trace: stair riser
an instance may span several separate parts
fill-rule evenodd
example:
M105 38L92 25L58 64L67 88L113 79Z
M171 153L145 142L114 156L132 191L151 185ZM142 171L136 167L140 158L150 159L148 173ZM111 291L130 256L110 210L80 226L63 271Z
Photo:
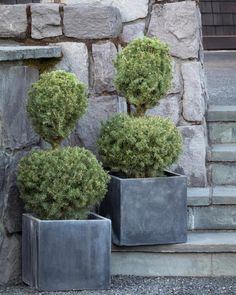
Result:
M200 207L188 207L188 229L191 230L236 230L236 205L229 206L221 205L216 206L212 206Z
M129 252L113 252L111 262L112 275L123 275L146 276L199 276L203 277L208 276L236 276L236 253L216 253L212 254L206 253L151 253Z
M212 183L215 185L236 185L236 163L214 163L211 165L212 169Z
M236 122L222 123L214 122L216 123L209 123L208 127L209 129L209 137L210 143L214 144L229 143L236 143Z

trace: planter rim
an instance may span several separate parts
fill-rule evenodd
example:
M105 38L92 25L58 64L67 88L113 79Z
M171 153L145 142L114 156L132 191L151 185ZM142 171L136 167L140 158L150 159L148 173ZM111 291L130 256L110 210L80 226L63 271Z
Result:
M113 174L114 173L110 171L109 174L111 176L114 178L124 181L128 181L133 180L133 181L138 180L136 181L145 180L159 180L169 178L178 178L176 177L180 178L178 177L186 178L186 176L184 175L178 174L178 173L167 170L164 170L164 172L166 172L172 175L169 176L167 177L162 176L158 177L151 177L137 178L131 177L133 178L125 177L123 178Z
M94 219L88 219L78 220L74 219L62 220L51 220L41 219L37 217L30 213L23 213L23 216L28 217L29 217L34 220L41 223L48 223L57 222L59 223L72 222L76 223L89 222L87 221L91 222L108 221L110 222L110 219L104 217L95 213L91 212L89 212L89 215L91 215L96 218Z

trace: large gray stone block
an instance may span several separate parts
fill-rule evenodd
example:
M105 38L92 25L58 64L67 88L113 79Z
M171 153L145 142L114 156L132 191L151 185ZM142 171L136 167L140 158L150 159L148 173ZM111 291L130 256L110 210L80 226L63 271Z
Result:
M79 122L75 134L71 137L75 137L74 141L87 148L96 154L96 141L99 135L102 121L104 122L110 118L111 116L120 111L119 106L120 106L119 101L119 97L115 96L102 96L98 97L89 97L89 107L87 113L82 118Z
M26 109L27 91L32 83L38 80L39 75L37 69L24 66L7 66L5 67L1 67L0 72L0 145L1 148L18 149L37 144L39 141L39 136L34 133L32 129L26 113Z
M188 178L188 185L195 187L204 187L207 185L206 162L206 147L204 131L204 127L200 125L194 126L182 126L178 127L182 135L183 139L183 151L179 161L176 166L176 171L182 174L185 174Z
M173 3L159 4L154 5L151 17L151 19L148 31L148 36L157 37L166 42L170 46L171 54L176 57L183 59L194 58L198 58L198 54L200 47L201 40L200 33L201 26L200 25L200 16L199 9L194 0Z
M3 38L24 38L26 34L27 26L27 24L26 5L0 5L0 37Z
M204 99L202 85L201 76L202 67L200 62L187 62L182 64L182 72L184 84L183 105L183 116L186 121L195 121L202 122L205 114L205 108L206 108Z
M83 43L71 42L62 42L57 44L61 47L63 56L61 60L55 65L55 69L65 70L66 71L74 73L78 79L82 82L88 87L89 83L89 75L88 70L89 66L89 62L87 46Z
M236 122L230 122L226 123L222 122L221 123L217 122L213 122L208 124L209 132L209 138L211 142L211 143L215 143L219 144L224 143L236 143Z
M54 5L50 5L34 4L35 5L31 5L31 17L32 21L31 34L32 38L37 39L41 39L49 37L54 37L62 35L61 19L59 11L59 5L55 4Z
M101 43L93 44L92 46L92 50L94 65L93 64L94 80L94 89L96 93L100 94L104 92L113 92L115 89L114 80L115 70L113 62L116 56L117 52L116 46L111 42L107 42L105 43Z
M145 21L144 20L140 20L134 23L129 23L124 25L123 30L121 37L122 41L126 43L128 43L134 40L134 39L141 38L144 36L145 25Z
M21 236L17 234L12 235L8 236L2 236L0 231L0 285L3 284L19 284L21 281Z
M97 5L87 4L82 4L80 5L69 5L64 7L64 32L65 36L70 37L81 39L95 39L114 38L118 37L121 32L122 28L122 22L120 13L118 9L114 7L110 6Z

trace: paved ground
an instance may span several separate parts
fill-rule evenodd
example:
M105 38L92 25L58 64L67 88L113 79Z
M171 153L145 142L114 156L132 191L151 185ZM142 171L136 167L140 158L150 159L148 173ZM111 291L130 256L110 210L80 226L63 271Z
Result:
M60 292L36 292L30 288L25 286L9 287L6 288L0 287L0 295L39 295L79 295L219 295L223 294L228 295L236 295L236 277L230 277L226 278L222 277L218 278L154 278L129 277L115 277L112 279L111 290L102 291Z

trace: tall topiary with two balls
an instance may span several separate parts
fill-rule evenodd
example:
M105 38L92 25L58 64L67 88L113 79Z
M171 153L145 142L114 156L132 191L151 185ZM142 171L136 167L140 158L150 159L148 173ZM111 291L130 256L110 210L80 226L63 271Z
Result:
M145 37L132 42L116 57L115 66L117 71L115 82L118 92L126 99L129 107L128 114L118 114L102 125L101 133L98 142L98 148L101 159L104 164L111 172L112 177L107 196L101 207L102 214L111 217L113 225L113 242L118 245L132 246L141 245L177 243L186 242L187 226L186 177L165 171L179 158L182 148L182 138L177 128L168 118L147 116L145 111L156 106L167 93L171 85L172 71L172 64L168 46L160 40Z
M21 160L18 169L18 182L22 197L27 208L34 212L39 217L45 219L83 219L87 217L89 208L99 203L105 195L107 183L109 178L104 170L93 154L83 148L75 147L60 148L60 144L75 128L77 121L85 113L87 106L87 98L84 85L78 81L74 74L63 71L55 71L46 74L42 74L38 82L34 83L29 91L29 99L27 105L27 111L31 120L34 130L47 142L51 144L52 149L44 151L34 151Z
M157 105L160 100L167 92L171 86L172 70L171 59L168 46L164 43L157 39L145 38L138 39L129 44L117 57L115 64L117 74L115 78L115 82L117 89L126 99L134 111L129 115L119 115L115 116L105 124L102 127L101 135L98 141L99 152L104 165L114 172L120 173L130 177L153 177L163 175L163 171L177 160L181 151L181 137L175 125L168 118L144 116L147 110Z

